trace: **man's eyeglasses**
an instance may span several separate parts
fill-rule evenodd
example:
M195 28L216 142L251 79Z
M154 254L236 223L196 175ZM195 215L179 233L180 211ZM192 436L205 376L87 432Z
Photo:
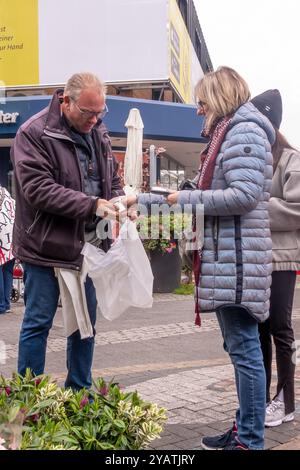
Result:
M77 105L76 101L72 99L73 102L76 107L80 113L82 117L83 118L87 120L92 118L95 117L96 117L97 120L102 119L103 119L108 112L108 108L106 104L105 103L105 108L101 111L100 112L96 112L88 110L82 109Z
M198 100L197 104L198 108L203 108L206 104L204 101Z

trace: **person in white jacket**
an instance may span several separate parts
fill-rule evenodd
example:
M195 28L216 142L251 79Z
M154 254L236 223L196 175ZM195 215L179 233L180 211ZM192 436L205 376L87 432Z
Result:
M260 112L267 116L273 125L276 133L276 140L272 147L273 161L273 175L269 205L269 216L272 242L273 264L269 319L264 323L259 325L260 337L266 373L266 386L267 402L265 422L266 427L273 427L294 419L295 402L294 389L295 362L294 351L294 333L292 325L292 310L297 271L300 270L300 152L293 148L279 131L282 115L282 104L279 90L269 90L251 100ZM270 389L272 373L272 337L275 345L277 372L277 384L275 397L271 400Z
M8 191L8 190L0 185L0 314L8 313L10 310L10 300L13 281L13 269L15 261L12 254L12 233L15 215L15 202Z

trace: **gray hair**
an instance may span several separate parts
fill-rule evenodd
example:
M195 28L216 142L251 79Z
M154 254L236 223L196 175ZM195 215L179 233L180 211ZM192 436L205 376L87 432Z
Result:
M99 92L99 95L106 95L107 90L106 86L97 76L93 74L88 72L82 73L77 73L72 76L67 82L64 91L64 95L69 97L76 101L79 99L80 95L83 90L88 88L93 89Z

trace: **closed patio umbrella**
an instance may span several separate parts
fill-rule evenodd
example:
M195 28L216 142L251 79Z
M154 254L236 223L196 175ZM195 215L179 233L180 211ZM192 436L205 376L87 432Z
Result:
M132 108L129 113L125 126L128 129L127 134L127 144L124 163L124 179L125 185L124 190L126 195L138 194L142 186L143 180L143 173L142 169L143 161L143 152L142 148L143 138L143 131L144 125L139 110L136 108Z

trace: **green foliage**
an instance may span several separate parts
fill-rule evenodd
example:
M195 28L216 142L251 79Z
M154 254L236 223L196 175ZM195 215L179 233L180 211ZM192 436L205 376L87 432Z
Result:
M181 213L183 212L175 213L171 212L166 214L159 214L138 218L137 227L138 231L146 251L152 251L157 249L164 253L170 253L178 247L178 242L182 237L183 230L189 225L191 224L191 215Z
M166 419L165 410L152 403L143 401L135 391L127 393L120 390L117 384L111 382L107 384L101 377L95 381L93 390L82 390L75 392L70 389L62 389L47 376L33 377L29 370L24 377L14 373L11 379L0 378L0 447L13 448L19 448L23 450L35 450L40 449L55 450L136 450L144 448L162 432L162 425ZM19 434L19 441L15 438Z
M191 295L194 293L194 289L195 285L193 284L181 284L179 288L178 288L173 291L174 294L183 295Z

